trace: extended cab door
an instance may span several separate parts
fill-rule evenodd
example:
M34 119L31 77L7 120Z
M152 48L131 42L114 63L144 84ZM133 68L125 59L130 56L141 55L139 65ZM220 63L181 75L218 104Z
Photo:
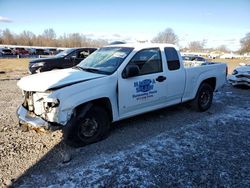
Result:
M155 109L158 107L163 106L166 100L167 88L166 76L163 70L162 54L159 48L149 48L137 52L132 58L124 69L121 78L118 79L118 98L119 112L120 118L125 117L131 116L148 111ZM139 70L137 75L130 77L125 76L128 66L132 66L136 69L137 67Z
M166 100L167 105L177 104L182 102L182 98L184 93L186 82L186 72L183 66L183 65L180 54L177 52L175 48L171 47L165 47L164 50L164 60L166 57L166 63L167 69L166 67L167 85L167 90L168 92L166 93L167 97L167 102Z

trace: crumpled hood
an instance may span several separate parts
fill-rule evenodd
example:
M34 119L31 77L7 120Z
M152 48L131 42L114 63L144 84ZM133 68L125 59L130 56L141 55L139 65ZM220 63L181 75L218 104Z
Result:
M43 92L47 90L52 89L61 88L70 85L85 81L102 77L107 76L105 75L92 73L80 70L69 68L70 69L65 69L53 71L43 72L45 73L40 73L24 77L17 83L18 87L26 91L34 91Z
M250 66L240 66L236 68L237 71L242 73L245 72L250 72Z

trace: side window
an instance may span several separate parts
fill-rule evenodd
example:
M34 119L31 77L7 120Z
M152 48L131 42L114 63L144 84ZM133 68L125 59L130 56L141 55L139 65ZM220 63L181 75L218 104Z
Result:
M170 47L166 47L165 49L164 47L164 51L166 56L167 61L168 69L172 71L172 70L176 70L180 68L180 63L179 58L177 52L174 48Z
M130 60L129 65L137 65L139 68L139 75L151 74L152 73L162 72L162 63L160 49L158 48L154 48L150 49L145 49L140 51L136 53L134 57Z
M85 59L90 53L90 51L88 50L81 50L83 51L78 51L77 58Z
M68 54L67 58L72 58L73 57L77 58L77 51L72 52L69 56Z

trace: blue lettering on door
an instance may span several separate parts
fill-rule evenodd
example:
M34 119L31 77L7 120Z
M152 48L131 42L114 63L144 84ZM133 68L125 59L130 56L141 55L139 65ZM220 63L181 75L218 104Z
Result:
M137 94L139 92L147 92L151 90L153 90L155 82L155 80L151 79L153 80L149 79L145 79L145 80L137 82L134 82L134 86L136 89Z

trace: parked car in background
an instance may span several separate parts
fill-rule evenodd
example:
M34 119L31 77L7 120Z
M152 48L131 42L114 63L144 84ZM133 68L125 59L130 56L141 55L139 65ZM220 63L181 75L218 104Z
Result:
M67 49L57 49L56 54L58 54L63 51Z
M45 49L41 49L37 48L36 50L35 48L35 55L49 55L49 51L48 53Z
M7 48L0 48L0 56L9 56L13 55L13 54L12 50L11 50Z
M206 59L200 56L192 55L184 55L186 56L182 56L183 62L185 67L190 67L199 66L203 64L208 62Z
M45 52L49 54L47 55L56 55L57 53L57 49L55 48L48 48L44 50L46 51Z
M45 50L47 49L37 48L29 48L25 49L29 52L29 55L50 55L48 51Z
M218 50L217 51L213 51L208 54L208 58L211 59L215 59L220 58L220 56L224 53Z
M78 64L79 63L89 55L95 51L97 49L95 48L72 48L65 50L54 56L47 58L41 58L29 61L29 72L32 74L36 73L41 72L49 71L55 69L60 69L72 67Z
M242 56L238 54L232 53L227 53L220 56L221 59L230 59L241 58Z
M28 51L24 48L17 47L12 49L15 56L16 55L29 55L29 51Z
M236 68L228 78L229 83L230 83L234 86L238 86L242 85L249 86L250 88L250 63L241 63L240 66L236 67Z
M27 52L28 50L29 55L35 55L36 49L34 48L26 48Z

